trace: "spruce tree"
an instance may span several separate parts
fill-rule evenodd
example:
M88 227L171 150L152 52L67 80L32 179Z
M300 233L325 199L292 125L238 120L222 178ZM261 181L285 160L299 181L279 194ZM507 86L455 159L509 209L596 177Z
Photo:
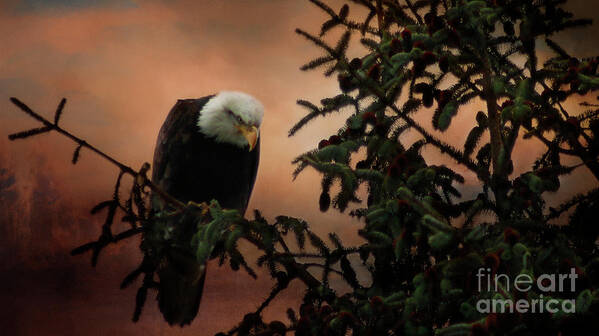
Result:
M255 312L248 313L240 324L222 335L590 335L599 325L599 281L598 226L594 217L599 211L599 103L581 103L578 111L566 111L564 102L574 99L594 100L592 93L599 88L598 58L578 59L551 39L555 33L592 24L590 20L576 18L562 8L566 0L402 0L352 0L337 10L318 0L308 0L329 16L318 31L295 30L324 53L300 68L310 70L325 67L325 77L336 76L340 93L316 103L297 100L308 112L289 132L290 137L315 119L339 112L349 114L337 133L325 139L315 139L314 149L297 157L295 175L312 168L322 175L319 205L322 211L340 211L361 220L356 232L363 240L359 246L347 246L335 232L320 238L304 220L281 215L269 223L258 210L250 221L235 211L221 208L215 201L207 208L180 202L163 193L146 177L149 165L135 171L61 128L58 123L65 101L60 104L53 124L14 98L13 102L44 125L40 128L11 135L11 140L56 130L77 142L73 163L82 149L93 150L113 162L120 170L113 197L92 210L93 214L106 208L108 216L99 239L74 250L74 254L92 250L94 264L104 246L141 233L144 257L139 267L123 280L123 288L143 274L134 319L139 319L148 291L155 287L154 272L161 257L161 246L172 243L165 238L164 216L183 214L181 221L197 222L197 231L193 238L176 243L193 251L201 262L216 258L233 268L257 276L236 243L243 238L263 253L256 264L267 269L276 286ZM288 310L289 321L263 321L261 312L295 278L306 285L302 306ZM560 177L588 169L595 178L592 190L553 207L547 205L549 195L560 191ZM519 144L535 139L545 147L541 156L522 174L514 174L514 161ZM470 118L472 125L461 148L455 148L438 135L450 128L457 113ZM480 303L492 299L537 305L535 313L485 311ZM178 211L157 216L146 209L149 190L168 200ZM477 191L464 196L459 190L466 178L441 162L448 159L476 176ZM116 213L123 212L132 229L115 235L110 228ZM341 293L330 286L331 274L340 276L351 290ZM547 291L552 276L569 275L563 288ZM121 199L121 179L126 175L133 176L133 188ZM426 147L440 152L439 162L426 161L420 152ZM348 47L358 39L364 54L349 58ZM530 289L520 291L513 282L517 279L533 279ZM540 65L538 50L546 45L552 56ZM408 146L401 136L409 131L420 138ZM356 8L368 14L361 21L350 15ZM327 42L332 31L342 32L336 44ZM579 164L563 165L564 157L575 157ZM292 237L300 250L294 252L286 241ZM486 284L496 275L505 275L499 283ZM429 115L426 123L417 122L416 114ZM366 272L371 282L360 281L357 274ZM539 302L556 303L541 312ZM483 105L483 111L472 110L472 101ZM366 185L364 200L357 189Z

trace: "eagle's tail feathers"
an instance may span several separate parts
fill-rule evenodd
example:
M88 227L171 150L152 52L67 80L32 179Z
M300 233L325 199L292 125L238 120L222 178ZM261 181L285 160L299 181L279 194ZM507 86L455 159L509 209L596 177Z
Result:
M178 325L183 326L190 323L197 315L202 295L206 271L205 266L195 263L181 262L180 255L175 257L171 253L164 266L159 269L158 274L160 280L158 298L159 308L165 319L171 325Z

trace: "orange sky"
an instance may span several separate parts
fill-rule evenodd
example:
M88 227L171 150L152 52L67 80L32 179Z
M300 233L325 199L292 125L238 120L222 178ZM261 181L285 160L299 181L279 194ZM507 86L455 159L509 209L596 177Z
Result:
M171 329L162 320L151 297L139 324L131 324L135 288L121 292L118 288L120 280L139 260L136 241L111 247L94 271L89 267L87 257L69 257L69 249L98 236L100 218L89 218L88 209L109 195L117 170L87 151L82 151L80 164L70 165L72 143L54 134L9 144L5 135L36 125L9 103L8 97L16 96L42 114L50 116L62 96L69 98L62 121L62 125L135 168L151 160L156 134L168 111L177 99L200 97L225 89L243 90L260 99L267 109L262 130L261 164L249 209L260 208L269 219L281 214L305 217L319 234L336 230L354 241L355 221L332 212L321 214L316 207L320 186L317 174L308 172L292 184L290 162L296 155L314 147L319 140L337 129L344 115L315 121L291 139L287 137L288 129L306 112L295 104L297 98L316 100L337 92L335 79L324 79L319 72L302 73L297 68L320 52L293 32L297 26L315 32L325 16L302 0L119 1L115 0L77 1L5 0L0 6L0 202L0 274L6 274L0 285L7 288L3 316L13 316L0 322L0 330L14 330L14 335L47 334L75 335L116 333L130 335L207 335L229 328L256 305L255 300L265 296L271 283L211 267L199 317L189 329ZM597 55L599 29L595 27L583 35L576 31L558 38L572 51L581 56ZM456 146L462 146L472 114L463 112L443 138ZM590 177L587 171L582 170L565 183L560 199L592 186L577 183ZM542 149L532 142L522 142L517 155L525 168ZM571 5L574 11L597 18L598 9L578 0ZM301 286L293 286L278 304L281 308L302 291ZM434 150L424 153L429 160L440 159ZM418 138L411 132L404 140L411 142ZM418 120L428 120L428 114L422 113ZM339 8L341 1L332 1L334 8ZM269 316L281 316L275 309Z

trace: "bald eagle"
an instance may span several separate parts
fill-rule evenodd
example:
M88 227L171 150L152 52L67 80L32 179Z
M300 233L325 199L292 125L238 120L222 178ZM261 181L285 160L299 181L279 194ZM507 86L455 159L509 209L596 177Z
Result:
M155 148L152 181L170 195L183 202L209 202L214 199L224 208L236 209L243 215L246 210L255 181L259 161L260 143L260 128L264 112L262 104L250 95L239 92L225 91L214 95L196 99L179 100L171 110L161 128ZM193 254L188 250L169 247L159 265L157 272L159 280L157 297L160 310L169 324L183 326L190 323L198 313L206 272L205 266L197 263ZM179 236L172 239L182 241L189 240L195 228L191 225L179 231ZM168 205L156 194L152 199L152 207L155 212L163 211Z

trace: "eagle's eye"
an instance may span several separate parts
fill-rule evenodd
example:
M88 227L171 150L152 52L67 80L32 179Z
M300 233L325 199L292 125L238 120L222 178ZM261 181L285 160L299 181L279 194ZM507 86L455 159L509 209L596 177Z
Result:
M234 114L232 110L228 109L226 109L227 113L231 115L239 124L243 123L243 121L241 117L237 115Z

